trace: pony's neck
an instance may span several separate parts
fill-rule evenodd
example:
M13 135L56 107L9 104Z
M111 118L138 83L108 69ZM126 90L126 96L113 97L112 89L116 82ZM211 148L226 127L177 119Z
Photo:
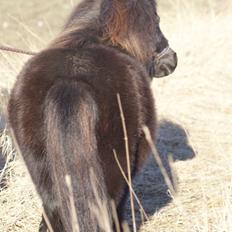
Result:
M75 9L68 20L60 34L50 45L50 47L55 48L77 48L82 47L88 44L98 43L101 33L99 18L102 0L86 0L79 4Z

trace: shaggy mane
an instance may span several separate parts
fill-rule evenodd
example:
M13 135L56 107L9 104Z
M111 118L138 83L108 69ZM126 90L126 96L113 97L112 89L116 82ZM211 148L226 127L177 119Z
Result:
M97 1L89 0L87 1L83 1L74 11L61 34L52 43L50 47L74 48L81 47L94 43L105 44L123 49L143 62L152 56L151 48L154 40L154 29L157 22L157 15L155 10L156 6L155 0L151 3L154 4L153 10L147 5L137 0L123 1L125 0L99 0ZM150 25L146 25L148 21Z

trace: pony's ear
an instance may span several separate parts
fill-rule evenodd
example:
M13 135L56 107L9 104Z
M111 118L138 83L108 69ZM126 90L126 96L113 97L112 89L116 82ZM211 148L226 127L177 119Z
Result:
M128 2L124 0L104 0L102 4L101 11L101 15L100 17L101 23L103 27L103 39L110 41L113 45L120 45L123 38L128 32L128 27L129 29L128 23L129 19L128 18Z

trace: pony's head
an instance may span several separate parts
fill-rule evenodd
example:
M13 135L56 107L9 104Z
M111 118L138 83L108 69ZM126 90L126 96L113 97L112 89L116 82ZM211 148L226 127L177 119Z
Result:
M103 27L103 38L114 46L119 47L142 62L146 66L150 76L161 77L171 74L175 69L177 65L177 54L170 48L167 40L160 29L160 20L157 12L155 0L103 0L100 13L100 21Z

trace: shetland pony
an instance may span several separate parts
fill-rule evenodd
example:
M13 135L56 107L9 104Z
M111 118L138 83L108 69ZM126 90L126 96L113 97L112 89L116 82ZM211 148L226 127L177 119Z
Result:
M154 0L83 0L75 9L59 36L45 49L27 62L19 75L11 93L8 107L9 121L14 136L42 202L48 221L42 220L40 232L47 230L46 222L50 222L52 229L56 232L73 232L72 213L72 205L78 221L80 232L97 232L104 231L96 217L93 213L90 205L96 201L96 191L99 199L105 202L112 231L114 230L110 200L115 202L120 223L123 219L123 209L128 192L128 187L120 171L113 154L113 148L117 152L119 161L124 172L128 176L126 157L124 145L124 137L117 98L119 93L126 122L132 177L140 169L150 151L142 130L143 125L147 126L154 135L156 120L153 97L150 88L150 83L153 76L160 77L168 75L175 70L177 63L177 57L175 52L169 48L168 42L162 33L159 26L159 18ZM73 192L73 205L70 204L70 189L65 180L68 174L71 179L71 185ZM91 185L90 169L94 174L96 181L96 186Z

